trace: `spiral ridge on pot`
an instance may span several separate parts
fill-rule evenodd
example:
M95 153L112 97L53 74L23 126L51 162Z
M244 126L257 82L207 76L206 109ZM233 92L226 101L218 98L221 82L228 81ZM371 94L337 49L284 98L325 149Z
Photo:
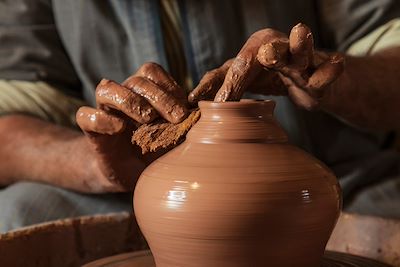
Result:
M272 116L274 102L252 102L220 103L200 102L201 118L189 132L186 140L180 145L151 164L142 174L137 184L134 194L134 208L138 223L151 248L157 267L183 266L188 267L241 267L270 265L276 267L296 266L301 267L320 267L326 244L338 217L341 206L341 196L339 184L331 171L323 164L300 149L289 144L285 133Z

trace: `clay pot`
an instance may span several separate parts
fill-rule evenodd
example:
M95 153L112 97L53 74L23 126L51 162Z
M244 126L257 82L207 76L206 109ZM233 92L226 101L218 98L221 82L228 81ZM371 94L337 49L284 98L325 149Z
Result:
M325 165L300 149L288 143L286 134L273 117L274 101L247 101L222 103L208 102L200 102L201 116L200 120L188 133L186 141L150 165L142 174L137 184L134 195L134 208L139 225L147 240L154 256L157 267L177 266L190 267L236 267L261 266L286 267L290 266L305 267L319 267L326 244L339 215L341 204L340 188L334 175Z

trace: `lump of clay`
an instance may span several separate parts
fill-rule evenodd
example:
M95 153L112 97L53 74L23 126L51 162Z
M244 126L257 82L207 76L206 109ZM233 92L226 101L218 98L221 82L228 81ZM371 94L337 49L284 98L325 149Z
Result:
M148 124L144 124L140 126L137 130L133 132L132 143L138 145L142 149L142 153L153 152L158 150L162 148L169 148L183 141L186 134L190 129L198 120L200 117L200 109L194 109L186 119L180 123L176 124L171 123L164 120L160 119Z

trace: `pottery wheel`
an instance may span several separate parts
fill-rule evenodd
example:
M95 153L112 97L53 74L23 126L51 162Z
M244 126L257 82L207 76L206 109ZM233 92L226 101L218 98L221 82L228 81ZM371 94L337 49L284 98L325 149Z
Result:
M101 259L84 265L84 267L155 267L154 261L150 251L138 251L140 252L126 253ZM322 267L389 267L391 266L366 258L343 253L333 252L326 252L323 261Z

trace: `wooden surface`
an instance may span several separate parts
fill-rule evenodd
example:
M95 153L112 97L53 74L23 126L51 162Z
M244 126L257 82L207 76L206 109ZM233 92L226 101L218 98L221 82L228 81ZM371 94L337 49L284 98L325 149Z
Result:
M394 220L351 214L342 214L326 248L326 249L363 256L385 262L394 266L400 266L400 220Z
M156 267L152 256L150 251L140 251L138 252L130 253L126 253L102 259L95 261L84 266L85 267L152 267ZM326 252L324 257L323 262L321 267L388 267L388 265L369 259L357 256L334 252ZM268 264L264 265L267 266Z
M142 237L132 216L127 212L105 215L84 217L57 221L24 228L19 230L0 235L0 266L15 267L55 266L60 267L80 266L85 263L98 259L130 251L142 250L147 248L146 244ZM339 220L338 224L327 246L329 250L338 251L358 255L378 260L394 266L400 267L400 221L357 215L343 214Z
M105 215L81 217L74 219L67 219L41 224L0 235L0 266L3 267L48 267L65 267L80 266L85 263L96 259L129 251L139 250L147 248L145 241L142 237L136 224L128 212Z

